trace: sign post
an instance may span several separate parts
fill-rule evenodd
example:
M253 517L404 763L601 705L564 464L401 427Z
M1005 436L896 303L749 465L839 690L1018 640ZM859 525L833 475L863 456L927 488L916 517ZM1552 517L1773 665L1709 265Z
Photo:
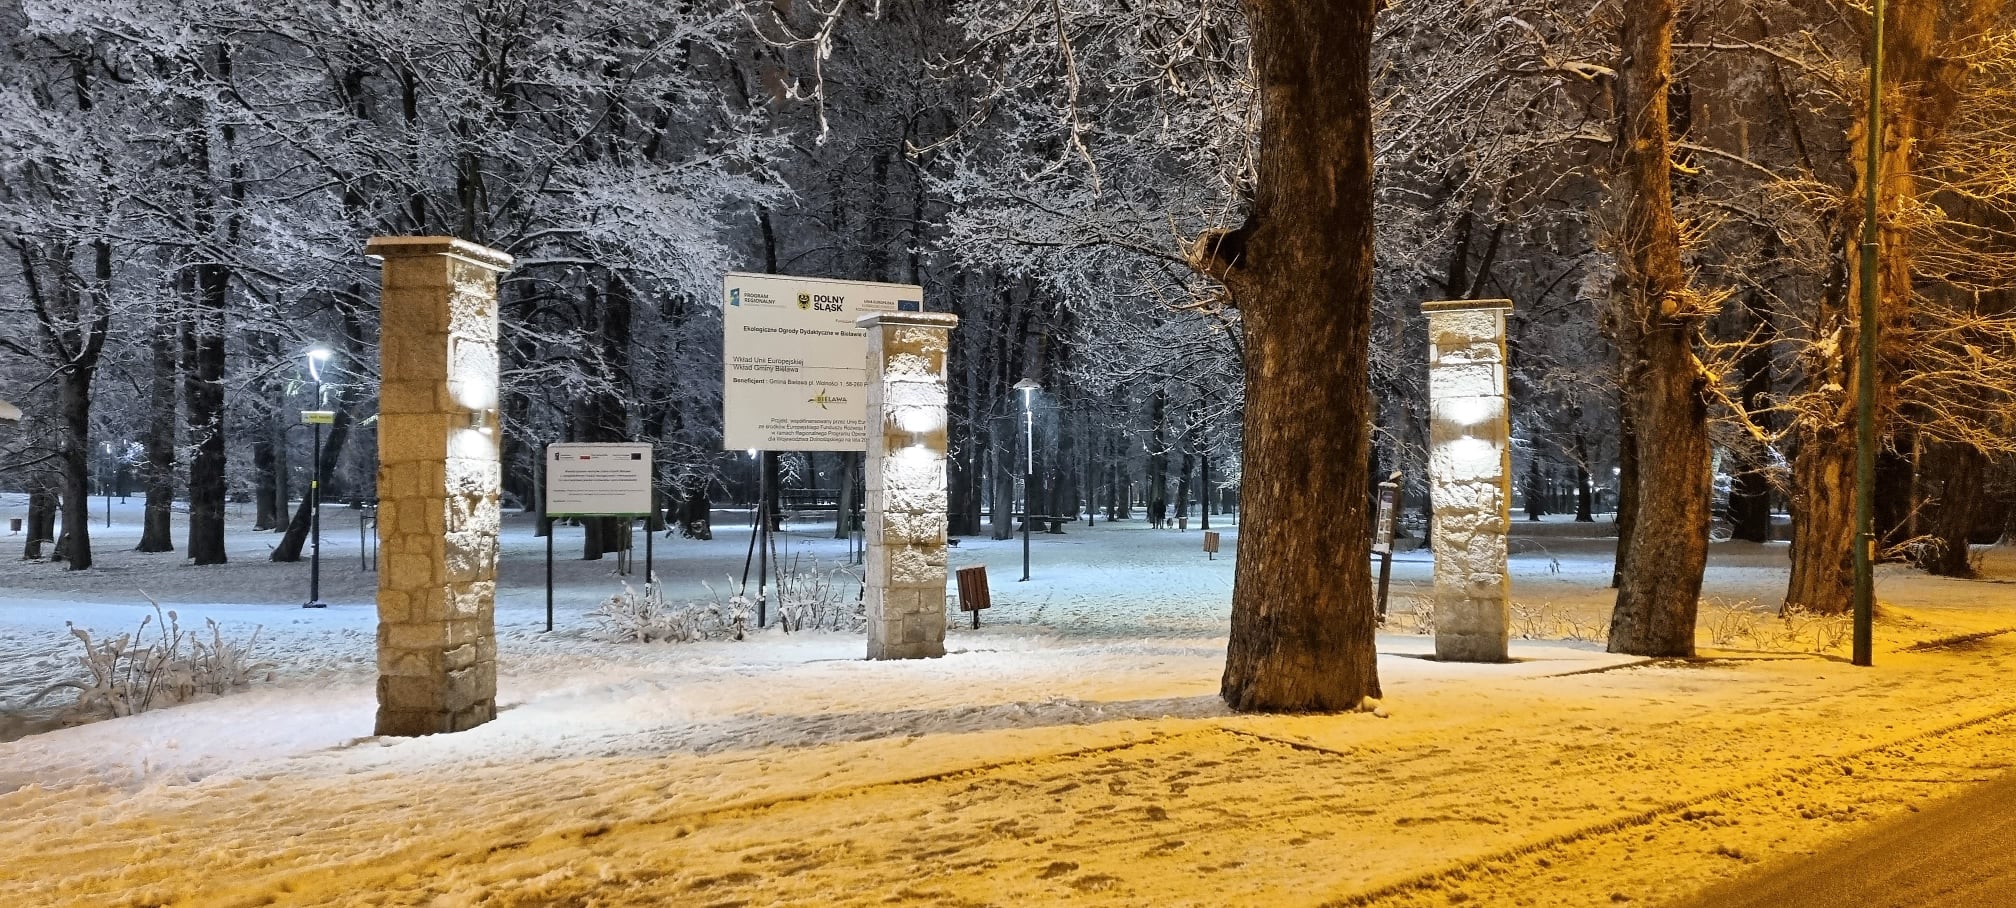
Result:
M619 516L632 518L650 515L655 500L653 482L653 446L648 443L550 443L545 450L544 514L546 518ZM553 529L549 522L547 540L547 631L553 630ZM652 583L651 533L646 525L646 585Z

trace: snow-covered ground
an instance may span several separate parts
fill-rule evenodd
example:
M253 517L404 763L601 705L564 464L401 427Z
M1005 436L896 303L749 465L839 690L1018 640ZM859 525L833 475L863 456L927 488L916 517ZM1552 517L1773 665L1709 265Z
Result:
M276 679L241 694L0 742L0 905L990 905L1641 904L1681 895L1959 790L2016 759L2016 695L2001 681L2016 635L1963 636L2016 628L2016 588L2000 581L1951 582L1884 568L1876 669L1852 669L1835 654L1764 652L1746 639L1695 663L1636 663L1575 641L1521 641L1510 665L1448 665L1424 659L1429 638L1396 632L1379 640L1389 716L1239 717L1217 701L1237 533L1214 562L1200 552L1200 535L1122 523L1034 537L1034 580L1020 584L1020 541L963 540L953 561L990 565L995 603L978 632L955 623L944 660L869 664L858 635L765 631L744 642L615 646L591 638L587 613L620 584L609 563L568 558L579 530L560 535L555 633L544 633L543 546L524 517L507 520L499 611L501 716L465 734L415 739L373 738L372 575L358 570L355 512L326 511L322 610L303 610L308 565L265 562L273 536L233 524L230 565L203 568L129 551L137 533L137 499L94 528L101 566L87 573L0 559L0 702L17 703L61 674L78 649L65 620L101 633L132 629L151 595L191 625L212 617L241 635L261 625L260 657L279 662ZM1556 630L1598 624L1609 600L1610 542L1548 522L1517 530L1514 588L1527 622ZM726 520L711 543L659 538L655 563L675 599L724 597L748 547L747 529ZM1784 545L1718 544L1705 593L1715 603L1772 602L1784 585ZM1393 609L1404 614L1428 589L1426 553L1401 553ZM802 526L783 555L838 566L847 544ZM2016 578L2016 557L1988 555L1990 578ZM20 514L19 497L0 496L0 518Z

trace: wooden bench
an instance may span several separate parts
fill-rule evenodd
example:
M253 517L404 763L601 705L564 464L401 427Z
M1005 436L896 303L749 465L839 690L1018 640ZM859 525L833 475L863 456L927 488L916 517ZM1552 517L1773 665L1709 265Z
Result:
M972 612L972 625L975 630L979 628L979 612L992 606L985 565L975 565L958 568L955 573L957 579L960 611Z

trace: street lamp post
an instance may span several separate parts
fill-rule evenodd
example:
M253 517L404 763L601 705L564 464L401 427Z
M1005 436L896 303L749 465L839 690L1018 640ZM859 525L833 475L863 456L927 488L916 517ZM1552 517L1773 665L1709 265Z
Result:
M323 425L333 423L334 411L322 409L323 385L321 371L333 351L318 344L306 352L309 375L314 388L315 409L302 411L303 421L311 425L313 434L309 502L311 522L311 573L309 597L303 608L326 608L327 604L321 600L319 593L320 511L320 483L322 471L321 429Z
M1875 554L1874 498L1879 310L1879 255L1881 239L1878 223L1883 131L1884 1L1873 2L1865 155L1864 209L1859 251L1860 291L1858 327L1857 404L1857 446L1855 540L1853 552L1851 664L1870 667L1873 657L1873 566Z
M1033 467L1033 393L1042 387L1035 379L1025 378L1012 387L1023 392L1025 416L1025 460L1024 517L1022 529L1023 553L1023 574L1020 581L1030 580L1030 526L1034 516L1033 500L1036 478Z

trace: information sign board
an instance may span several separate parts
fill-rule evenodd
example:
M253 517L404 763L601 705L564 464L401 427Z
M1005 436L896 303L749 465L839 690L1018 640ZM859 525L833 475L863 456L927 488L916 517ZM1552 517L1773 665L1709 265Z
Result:
M555 443L546 447L545 516L554 517L648 515L653 509L653 465L652 445L645 443Z
M865 451L866 447L866 337L854 322L863 314L923 310L921 286L732 273L723 282L724 365L723 416L725 450Z

